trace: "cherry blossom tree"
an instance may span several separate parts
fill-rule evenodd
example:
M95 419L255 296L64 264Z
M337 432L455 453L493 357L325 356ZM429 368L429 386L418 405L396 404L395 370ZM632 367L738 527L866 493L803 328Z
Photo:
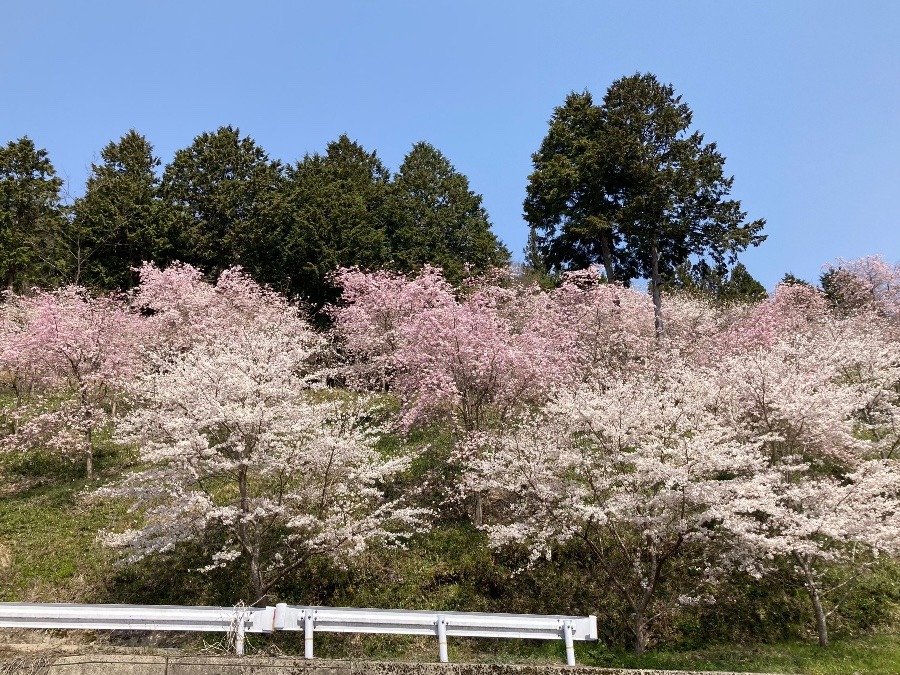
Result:
M416 319L425 309L455 305L456 299L452 287L437 268L426 265L416 277L409 279L403 275L386 271L367 272L356 268L342 268L336 272L333 283L342 290L341 304L327 309L334 323L334 331L349 359L347 374L355 385L382 391L393 385L392 379L404 362L400 351L404 345L402 331L405 324Z
M140 282L130 296L131 307L146 316L148 338L145 346L150 350L167 349L180 352L199 342L218 339L223 329L236 330L245 325L253 326L263 319L279 323L285 315L298 313L297 307L293 306L280 294L256 283L239 267L228 268L222 272L214 283L209 283L200 269L176 262L163 270L151 263L145 263L138 271Z
M215 287L204 288L191 270L181 267L158 279L176 285L199 286L198 297L174 294L150 298L154 281L138 291L166 325L172 314L202 323L176 351L164 346L152 353L150 367L132 384L133 409L118 425L118 439L138 445L142 467L98 495L128 499L142 518L139 527L105 536L105 543L128 550L130 562L209 532L217 532L226 542L209 560L211 568L241 559L249 577L249 593L254 603L265 603L275 584L314 555L339 557L357 554L375 539L390 541L416 527L423 513L383 497L382 485L408 466L409 456L383 457L375 447L379 429L363 423L367 399L326 391L315 361L324 341L299 317L299 309L235 271L224 273Z
M479 454L484 432L505 423L526 405L544 400L549 386L566 376L564 350L552 344L559 336L537 325L545 299L536 287L514 287L501 284L495 277L467 280L467 287L457 296L436 269L428 268L410 281L396 275L345 270L337 278L344 291L344 305L331 309L343 349L395 392L403 405L401 424L403 429L434 421L449 423L457 435L453 461L464 473L471 457ZM483 500L480 492L464 495L471 500L473 522L482 523Z
M656 358L643 368L603 382L592 382L559 393L551 404L497 437L493 448L481 456L469 478L474 488L494 493L506 509L485 526L493 546L530 542L533 557L548 555L556 544L574 538L582 540L594 554L592 559L628 606L636 654L646 649L654 615L664 611L658 592L669 577L688 567L703 570L693 596L680 598L682 602L692 602L730 559L721 552L736 532L754 528L754 520L741 512L765 497L772 481L757 443L741 441L711 413L718 392L709 377L676 358Z
M26 392L34 394L27 399L18 396L19 408L10 413L17 421L15 432L2 440L3 449L18 451L43 447L55 449L67 457L84 460L87 478L92 479L97 431L107 424L110 411L115 405L117 391L122 381L134 374L139 366L136 356L143 334L142 322L121 299L112 296L91 297L84 288L69 286L50 292L38 292L32 296L8 299L7 316L15 315L5 322L5 337L0 353L0 368L11 375L19 394Z
M875 311L851 315L834 315L818 290L796 286L779 288L773 300L759 307L743 326L737 325L730 344L736 351L722 359L717 372L722 393L720 412L742 440L761 442L770 468L781 476L773 485L772 498L755 506L760 522L756 533L749 533L746 543L762 557L781 557L792 561L811 601L820 644L828 644L827 616L839 606L838 600L825 609L824 569L835 562L848 569L863 560L863 566L879 554L900 552L900 531L895 522L900 507L900 466L892 456L896 447L896 384L898 380L898 353L879 326L880 315Z
M839 259L833 264L826 265L823 277L823 285L838 305L848 308L870 307L896 319L900 317L900 263L892 265L884 260L883 256L869 256L850 261Z

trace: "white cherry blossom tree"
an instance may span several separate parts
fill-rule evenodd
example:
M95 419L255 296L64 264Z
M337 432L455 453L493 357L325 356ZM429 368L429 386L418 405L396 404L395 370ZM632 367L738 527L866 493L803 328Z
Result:
M383 457L375 447L378 429L363 422L366 399L329 392L321 383L322 373L311 364L323 344L292 305L263 291L247 278L230 273L228 294L220 293L221 301L247 309L238 318L213 306L206 311L204 330L180 350L162 349L151 357L148 369L132 384L133 410L119 423L118 438L139 447L141 468L99 493L103 496L129 499L139 515L139 525L127 531L105 534L105 543L128 550L130 562L214 530L227 540L209 562L212 567L240 559L249 577L250 600L263 604L276 583L315 555L338 557L356 554L374 539L391 540L417 527L423 513L383 497L382 485L408 466L409 457Z

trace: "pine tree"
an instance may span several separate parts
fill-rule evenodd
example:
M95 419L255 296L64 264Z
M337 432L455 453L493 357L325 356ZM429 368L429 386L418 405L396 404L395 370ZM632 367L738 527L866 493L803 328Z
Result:
M45 149L37 149L32 140L26 136L16 141L11 141L4 147L0 147L0 282L5 289L21 290L31 284L51 284L57 274L57 262L52 254L54 241L66 224L60 193L63 182L56 174Z
M73 226L83 234L85 260L80 275L80 283L101 289L130 288L138 282L136 269L145 261L153 260L157 250L164 246L156 240L163 236L163 206L158 196L159 178L155 173L161 162L153 153L153 148L146 138L132 129L117 142L111 142L101 150L102 163L93 165L84 196L75 202Z

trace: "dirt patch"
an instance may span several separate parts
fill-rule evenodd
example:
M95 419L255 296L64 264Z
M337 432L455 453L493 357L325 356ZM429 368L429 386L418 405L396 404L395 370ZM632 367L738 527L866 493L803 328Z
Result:
M27 656L11 658L7 659L0 657L0 675L46 675L56 656L48 655L38 655L36 656Z
M12 562L12 553L9 547L2 541L0 541L0 570L3 570L11 566Z

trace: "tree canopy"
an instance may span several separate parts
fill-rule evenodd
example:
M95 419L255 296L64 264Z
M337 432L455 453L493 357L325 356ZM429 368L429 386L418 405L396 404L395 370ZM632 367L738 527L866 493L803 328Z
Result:
M257 278L264 270L272 243L272 222L280 213L279 190L282 177L279 161L271 161L263 149L250 137L241 137L239 128L222 126L214 133L204 133L196 137L190 147L177 151L172 162L166 166L161 186L162 197L173 212L173 220L168 233L170 248L166 251L159 251L159 258L165 261L177 259L199 266L208 273L215 274L232 265L241 265Z
M82 235L82 255L76 260L79 264L74 281L93 287L111 289L132 287L137 281L136 269L145 261L154 260L157 250L167 247L158 241L164 223L163 210L158 193L160 180L156 173L161 161L153 153L153 147L145 137L132 129L117 142L110 142L101 151L101 162L93 164L83 197L75 201L74 226Z
M386 232L385 198L390 174L375 152L370 152L344 134L328 145L325 154L307 154L303 159L287 169L284 190L286 217L280 236L280 274L287 291L305 296L318 306L337 296L328 280L328 276L340 266L355 265L370 268L383 266L390 258L390 246Z
M724 174L724 156L697 131L689 132L693 114L671 85L662 85L653 74L637 74L619 79L610 86L601 105L595 105L589 92L569 94L564 105L555 110L547 135L533 158L534 170L529 179L524 213L535 235L534 243L552 269L578 268L597 261L602 264L608 279L628 282L636 278L649 279L655 302L658 332L662 332L660 288L679 266L705 263L722 273L737 260L738 253L763 241L763 219L747 223L739 201L728 199L734 180Z
M21 288L47 277L56 278L55 260L49 256L47 243L54 231L61 230L64 223L60 193L63 183L56 173L46 151L38 148L27 135L0 148L0 280L4 288Z
M457 283L465 276L467 267L478 272L508 263L509 252L491 231L487 213L482 205L482 196L470 190L468 179L456 169L440 151L428 143L418 142L407 154L391 186L390 200L391 238L395 266L404 271L417 270L427 263L441 268L448 279Z

